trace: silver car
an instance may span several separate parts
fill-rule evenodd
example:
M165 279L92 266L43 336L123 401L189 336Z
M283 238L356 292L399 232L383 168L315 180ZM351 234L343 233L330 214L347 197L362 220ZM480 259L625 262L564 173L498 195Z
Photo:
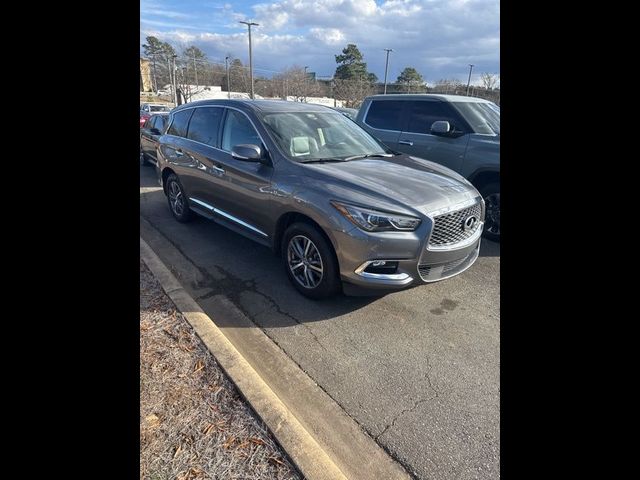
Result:
M257 100L207 100L183 105L171 111L169 123L159 141L157 151L157 173L175 220L185 222L197 213L271 248L280 255L287 275L298 291L311 298L324 298L342 290L348 294L381 293L445 279L470 268L478 256L484 219L484 203L478 191L464 178L446 167L415 157L392 153L358 125L329 107L295 102Z

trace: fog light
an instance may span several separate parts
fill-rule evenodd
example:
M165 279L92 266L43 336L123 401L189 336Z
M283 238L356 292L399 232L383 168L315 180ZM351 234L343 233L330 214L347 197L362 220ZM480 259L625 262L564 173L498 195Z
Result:
M391 261L377 260L370 263L364 271L368 273L379 274L396 274L398 266L398 261Z

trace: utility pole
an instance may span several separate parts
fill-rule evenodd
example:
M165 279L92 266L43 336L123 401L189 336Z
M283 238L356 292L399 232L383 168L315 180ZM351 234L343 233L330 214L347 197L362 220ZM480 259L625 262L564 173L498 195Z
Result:
M307 69L310 67L308 66L304 66L304 94L305 104L307 101Z
M254 100L254 85L253 76L252 55L252 51L251 30L251 26L259 26L258 23L243 21L239 21L239 23L246 24L248 27L249 49L249 53L250 75L250 98Z
M229 56L226 56L225 59L225 65L227 80L228 99L231 99L230 92L231 92L230 85L230 74L228 66L228 62Z
M469 68L468 84L467 82L466 92L467 97L469 94L469 89L471 74L472 70L474 66L473 64L469 64L470 70Z
M387 90L387 77L388 67L389 57L389 53L393 51L393 49L384 49L385 52L386 50L386 62L385 67L384 86L384 93L386 96Z

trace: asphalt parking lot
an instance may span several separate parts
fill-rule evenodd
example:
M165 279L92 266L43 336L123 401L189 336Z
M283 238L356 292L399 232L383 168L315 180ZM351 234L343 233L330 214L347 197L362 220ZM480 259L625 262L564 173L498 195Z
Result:
M156 180L154 166L140 166L140 196L141 236L146 240L151 231L142 224L147 222L198 268L201 281L183 285L207 312L207 299L222 293L257 325L382 446L419 479L499 479L500 419L500 307L500 245L484 240L479 259L468 271L451 279L379 297L338 297L317 303L303 297L290 285L279 259L268 249L201 217L186 226L174 220ZM162 259L171 267L171 257Z

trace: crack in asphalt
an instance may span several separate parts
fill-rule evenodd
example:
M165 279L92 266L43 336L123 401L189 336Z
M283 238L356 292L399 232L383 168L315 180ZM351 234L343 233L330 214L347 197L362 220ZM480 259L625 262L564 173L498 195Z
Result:
M416 409L418 405L427 401L432 400L436 398L440 395L440 391L433 385L430 377L430 373L432 369L432 366L429 360L428 356L424 358L426 358L428 369L424 376L431 390L434 392L435 396L415 401L412 407L403 410L395 416L389 424L385 426L381 433L380 433L373 438L377 441L383 435L391 428L395 425L399 418L406 414L411 412Z

